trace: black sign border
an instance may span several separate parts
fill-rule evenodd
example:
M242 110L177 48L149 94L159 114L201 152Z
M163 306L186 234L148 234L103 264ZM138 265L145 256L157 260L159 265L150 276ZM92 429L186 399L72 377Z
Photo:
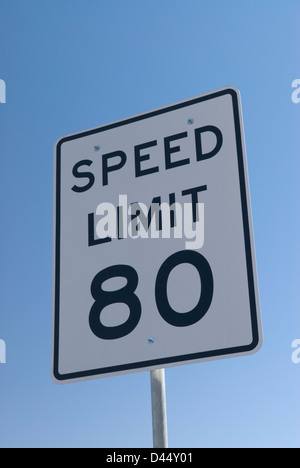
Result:
M234 88L229 87L218 91L143 114L110 124L65 137L59 140L56 146L56 168L55 235L54 256L55 262L54 271L55 275L54 284L54 331L53 354L53 376L57 382L62 383L69 381L91 378L105 374L114 374L134 370L138 371L166 365L189 361L190 363L204 359L225 357L229 355L252 353L260 343L260 336L258 324L258 317L256 292L254 276L254 266L250 230L250 220L247 195L247 189L245 177L246 173L244 165L244 155L238 91ZM88 136L150 118L204 101L220 97L225 95L231 95L232 99L235 126L241 201L248 280L248 284L252 331L253 340L250 344L242 346L221 349L170 357L115 366L63 374L59 374L59 326L60 276L60 258L61 196L61 147L66 142Z

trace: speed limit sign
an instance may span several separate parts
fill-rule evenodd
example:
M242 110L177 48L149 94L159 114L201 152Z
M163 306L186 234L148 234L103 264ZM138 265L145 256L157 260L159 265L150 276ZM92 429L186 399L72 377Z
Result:
M262 341L261 324L244 141L239 92L232 87L220 90L60 139L55 147L55 190L53 378L59 383L75 381L248 354L258 351Z

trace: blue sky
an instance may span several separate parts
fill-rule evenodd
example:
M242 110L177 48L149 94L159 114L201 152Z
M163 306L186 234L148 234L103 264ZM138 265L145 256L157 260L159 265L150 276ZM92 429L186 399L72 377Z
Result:
M52 307L53 145L62 136L121 119L229 85L239 88L242 98L264 335L263 348L253 356L166 369L167 404L170 447L300 447L299 410L300 365L292 364L292 340L300 338L299 302L299 220L298 211L299 189L299 141L300 105L291 103L292 81L300 77L299 54L300 1L266 0L241 1L123 0L0 0L0 76L7 84L7 104L0 104L1 212L1 290L0 339L6 340L7 364L0 364L0 447L152 447L150 380L148 372L62 386L55 385L51 378Z

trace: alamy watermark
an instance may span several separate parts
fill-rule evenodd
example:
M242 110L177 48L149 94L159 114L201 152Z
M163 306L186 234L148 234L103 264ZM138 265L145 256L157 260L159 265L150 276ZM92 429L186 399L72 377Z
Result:
M4 340L0 339L0 364L6 364L6 344Z
M4 80L2 79L0 79L0 104L5 104L6 102L6 84ZM6 364L6 344L4 340L0 339L0 364Z
M294 350L292 353L291 358L293 363L295 364L299 364L300 362L300 339L296 339L292 342L291 346ZM291 98L293 103L296 104L300 103L300 79L297 79L293 80L291 87L295 89L292 93Z
M295 88L291 96L292 102L296 104L300 103L300 79L294 79L292 83L292 88Z
M299 364L300 362L300 339L295 339L292 343L292 345L291 345L294 350L291 357L293 363L295 364Z
M6 102L6 84L4 80L2 79L0 79L0 103L5 104Z
M100 203L97 207L95 213L89 214L88 222L89 228L89 245L109 242L113 239L137 238L146 239L169 239L172 237L175 239L186 239L185 245L186 249L200 250L204 244L204 203L183 203L162 203L160 199L158 203L152 201L149 208L143 203L139 202L128 204L127 195L120 195L117 207L110 203Z

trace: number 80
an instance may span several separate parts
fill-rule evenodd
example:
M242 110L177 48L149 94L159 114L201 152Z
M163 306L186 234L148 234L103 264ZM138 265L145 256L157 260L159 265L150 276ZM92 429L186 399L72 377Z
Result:
M177 327L183 327L195 324L205 316L210 307L212 301L214 285L212 272L209 264L205 257L197 252L190 250L184 250L176 253L167 258L160 268L157 275L155 287L155 298L158 311L162 318L171 325ZM131 333L136 327L140 321L142 310L141 302L135 292L137 288L139 280L138 275L135 269L128 265L114 265L103 270L96 275L91 284L91 293L95 301L90 311L89 320L89 324L92 331L98 338L106 340L111 340L123 337ZM177 266L185 263L193 265L198 272L201 282L201 292L199 300L196 306L188 312L184 313L177 313L170 305L167 294L167 284L170 273ZM108 327L102 324L100 318L101 313L105 307L118 303L125 303L129 308L130 312L128 320L121 325ZM123 277L127 279L127 283L124 287L114 291L103 291L102 284L107 280L116 277Z

